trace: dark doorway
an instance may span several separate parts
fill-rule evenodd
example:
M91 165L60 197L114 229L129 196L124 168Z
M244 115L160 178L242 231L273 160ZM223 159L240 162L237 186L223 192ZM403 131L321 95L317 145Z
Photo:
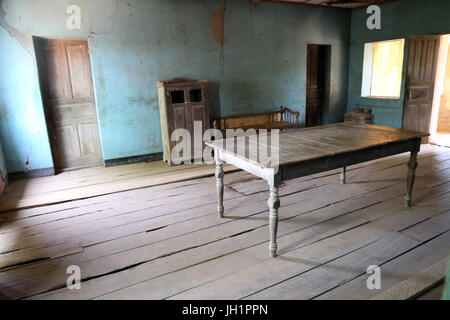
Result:
M429 132L433 100L435 79L440 41L440 36L418 36L410 38L409 53L407 71L402 128L407 129L425 132Z
M88 46L87 41L81 41L51 40L39 38L34 38L35 47L41 90L55 167L58 171L88 167L100 165L103 163L93 90Z
M318 126L323 124L324 105L325 101L326 83L329 76L329 56L330 46L326 45L321 45L309 44L307 50L307 75L306 110L306 116L305 123L306 127Z

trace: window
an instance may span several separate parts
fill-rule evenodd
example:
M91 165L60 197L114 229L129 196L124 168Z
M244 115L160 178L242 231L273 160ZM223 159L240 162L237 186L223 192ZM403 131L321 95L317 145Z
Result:
M176 104L183 103L185 102L185 98L184 91L173 91L171 92L172 100L172 104Z
M362 96L372 98L398 99L400 96L403 64L404 52L404 39L371 43L366 43L364 50L363 74L362 89Z
M194 89L190 91L190 102L202 102L203 98L202 97L202 90L200 89Z

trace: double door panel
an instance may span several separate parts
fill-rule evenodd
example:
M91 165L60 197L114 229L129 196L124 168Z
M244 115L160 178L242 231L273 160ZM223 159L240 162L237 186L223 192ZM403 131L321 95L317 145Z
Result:
M205 102L207 98L205 89L175 89L170 92L169 99L173 100L169 110L169 115L172 119L172 128L170 128L170 133L178 129L185 129L190 135L190 144L192 152L189 158L186 154L186 160L194 159L195 154L196 155L204 149L203 136L206 130L210 129L209 118L209 111ZM201 122L201 126L195 127L195 122ZM198 148L197 152L194 154L194 148ZM174 145L178 143L174 141L170 142ZM195 137L196 134L200 136Z

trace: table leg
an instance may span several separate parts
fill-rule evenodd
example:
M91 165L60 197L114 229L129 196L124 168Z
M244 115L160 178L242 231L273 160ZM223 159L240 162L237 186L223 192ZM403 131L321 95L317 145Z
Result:
M341 171L340 180L341 180L341 184L345 184L346 182L346 172L347 168L345 167L343 167Z
M412 196L412 192L415 179L415 172L418 165L417 158L417 153L415 152L411 152L410 159L408 163L407 185L407 191L405 197L405 206L410 208Z
M278 223L278 210L280 206L279 189L278 187L274 187L270 186L270 197L268 201L268 205L270 210L269 221L270 241L269 248L271 257L275 257L277 249L277 242L276 242Z
M216 180L216 184L217 194L218 204L217 211L218 209L219 218L223 218L224 211L223 200L223 196L224 186L223 182L224 176L223 165L223 161L218 159L216 159L216 174L215 172Z

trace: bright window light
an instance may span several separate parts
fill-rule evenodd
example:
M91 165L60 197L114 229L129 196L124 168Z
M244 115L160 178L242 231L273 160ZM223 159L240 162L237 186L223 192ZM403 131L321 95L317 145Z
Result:
M362 93L363 97L387 99L398 99L400 96L402 75L404 54L404 39L379 42L365 44L363 70Z

